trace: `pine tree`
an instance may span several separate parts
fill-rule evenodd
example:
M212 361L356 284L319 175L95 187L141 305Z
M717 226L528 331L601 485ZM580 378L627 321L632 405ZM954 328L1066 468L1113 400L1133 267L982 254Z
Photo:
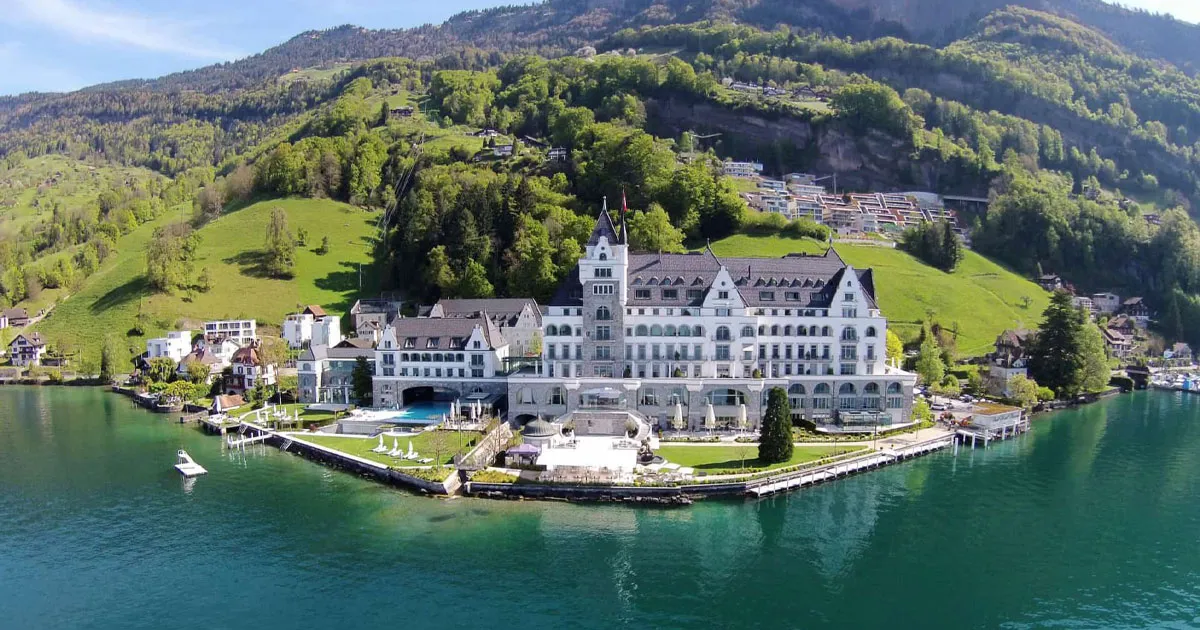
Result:
M370 406L373 397L372 378L372 371L366 359L361 356L357 358L351 374L352 384L352 394L358 405L365 406Z
M1072 306L1070 294L1058 290L1052 297L1050 304L1044 312L1044 318L1031 352L1029 366L1031 377L1038 383L1053 390L1060 396L1070 396L1075 394L1081 386L1081 373L1084 361L1080 350L1081 324L1079 312Z
M926 322L922 329L922 337L916 362L915 368L923 383L929 386L934 386L940 384L944 378L945 368L936 336Z
M776 387L769 390L767 410L762 423L759 447L759 461L765 464L773 464L787 461L792 457L793 447L790 418L791 414L787 393L784 389Z

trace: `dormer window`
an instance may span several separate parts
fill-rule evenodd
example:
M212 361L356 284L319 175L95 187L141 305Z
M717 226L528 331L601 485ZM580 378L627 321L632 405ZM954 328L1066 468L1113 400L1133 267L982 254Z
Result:
M607 260L607 253L605 252L600 252L599 255L599 260L603 261Z
M432 337L428 339L427 348L438 348L440 344L440 338L436 337Z
M416 342L416 337L409 337L405 339L403 347L407 349L415 348Z

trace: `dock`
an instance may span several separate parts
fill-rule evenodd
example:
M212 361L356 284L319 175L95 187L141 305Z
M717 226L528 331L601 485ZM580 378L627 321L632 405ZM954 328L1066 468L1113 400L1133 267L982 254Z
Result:
M815 469L798 472L755 484L747 484L746 495L758 498L813 485L891 464L948 447L953 444L954 435L945 435L916 444L884 449L850 460L834 463Z
M186 451L180 449L177 453L177 464L173 467L186 478L190 478L207 474L207 470L195 462Z

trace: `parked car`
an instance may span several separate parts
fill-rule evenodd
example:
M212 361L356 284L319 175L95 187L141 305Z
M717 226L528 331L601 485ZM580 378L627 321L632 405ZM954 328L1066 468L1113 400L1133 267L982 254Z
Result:
M929 407L934 411L945 411L948 409L946 404L942 403L934 403Z

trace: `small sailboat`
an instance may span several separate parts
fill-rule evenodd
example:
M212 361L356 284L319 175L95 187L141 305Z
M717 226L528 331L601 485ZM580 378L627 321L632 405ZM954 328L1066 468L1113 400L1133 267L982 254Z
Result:
M177 463L174 468L183 476L189 478L207 474L207 470L195 462L186 451L181 449L177 453Z

